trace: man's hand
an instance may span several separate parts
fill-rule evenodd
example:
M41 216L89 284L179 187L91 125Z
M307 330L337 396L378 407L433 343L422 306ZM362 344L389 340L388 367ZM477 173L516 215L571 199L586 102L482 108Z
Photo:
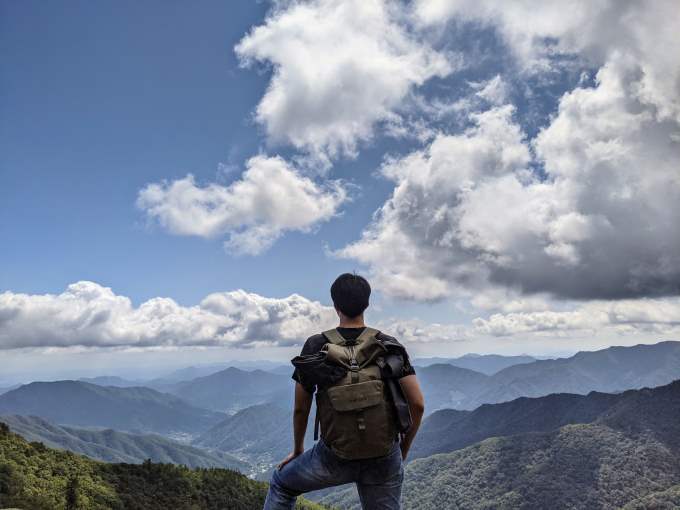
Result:
M405 441L405 434L400 434L400 446L402 458L403 460L407 460L406 459L410 445L407 445Z
M298 452L294 451L286 456L277 466L278 471L279 470L289 462L291 461L302 454L304 452L300 451Z
M424 413L424 398L415 375L410 375L398 379L408 403L412 421L411 427L400 437L400 445L403 459L405 460L420 425L422 417Z

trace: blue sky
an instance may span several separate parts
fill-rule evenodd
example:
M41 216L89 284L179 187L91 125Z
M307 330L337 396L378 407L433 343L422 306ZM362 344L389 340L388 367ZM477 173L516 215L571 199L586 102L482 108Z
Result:
M182 304L193 304L210 292L240 288L270 296L285 296L296 291L312 299L328 301L328 284L339 272L358 269L357 265L323 256L323 241L335 247L353 240L391 190L388 184L369 175L379 165L384 149L370 147L360 160L342 161L336 173L361 185L361 195L339 218L324 225L313 235L290 233L266 253L255 257L231 257L222 250L220 241L170 236L148 224L135 206L138 191L147 183L184 177L189 172L205 183L217 179L220 163L235 168L222 177L225 182L237 178L246 159L264 149L262 130L252 121L252 112L267 86L269 71L240 69L233 48L252 25L262 21L269 6L266 2L202 2L200 6L183 3L113 2L96 6L87 2L51 3L43 4L29 2L4 5L2 44L6 72L2 82L2 237L13 250L3 253L0 277L3 289L34 294L58 293L75 280L91 280L113 288L138 303L156 296L171 296ZM273 152L286 154L286 146L276 148Z
M236 2L11 2L0 6L0 240L0 320L1 355L36 367L49 356L68 369L95 357L104 366L128 366L134 356L171 364L220 358L290 358L306 335L332 322L328 286L340 272L356 270L370 277L375 291L370 320L401 337L415 353L518 352L559 353L677 336L677 320L658 312L676 305L679 237L665 229L677 215L678 111L677 70L649 49L654 26L678 24L662 1L630 27L622 9L634 13L642 6L583 5L567 16L555 2L530 13L492 1L476 11L463 2L337 2L323 0L299 3ZM261 191L270 183L310 201L305 210ZM240 290L246 293L220 308L199 305L205 297ZM173 311L140 311L139 306L160 297L173 300ZM636 39L604 33L598 23L614 18L622 33L637 30ZM255 318L240 332L233 320L250 314ZM647 136L626 140L626 123ZM210 331L196 329L199 321L216 324ZM520 23L528 15L535 17L530 31ZM185 329L171 330L181 315ZM662 189L659 207L648 207ZM301 304L285 300L299 294ZM142 324L159 324L150 332Z

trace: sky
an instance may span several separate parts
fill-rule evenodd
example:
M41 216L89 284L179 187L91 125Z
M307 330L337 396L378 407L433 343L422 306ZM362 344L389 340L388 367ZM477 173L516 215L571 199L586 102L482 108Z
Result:
M153 376L173 367L230 360L290 360L308 336L337 324L328 289L337 274L354 271L367 277L373 288L367 322L404 342L412 356L454 356L471 353L562 355L587 350L680 338L680 39L680 14L672 0L654 2L609 0L562 2L324 0L256 2L44 2L30 1L0 4L0 380L0 384L19 380L112 373Z

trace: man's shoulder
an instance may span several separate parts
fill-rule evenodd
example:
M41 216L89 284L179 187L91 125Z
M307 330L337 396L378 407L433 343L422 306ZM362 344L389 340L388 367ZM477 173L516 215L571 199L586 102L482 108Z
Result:
M311 354L315 352L320 350L321 348L327 341L322 333L318 333L308 337L303 346L302 353L305 354Z
M377 339L382 341L386 343L392 344L400 347L404 347L396 338L381 331L376 335Z

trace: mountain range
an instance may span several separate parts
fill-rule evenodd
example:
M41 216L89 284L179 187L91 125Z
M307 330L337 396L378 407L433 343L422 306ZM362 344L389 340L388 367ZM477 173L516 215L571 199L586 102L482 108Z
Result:
M501 370L510 366L532 362L538 359L529 355L507 356L492 354L485 355L473 354L467 354L457 358L436 357L422 358L414 358L412 362L413 366L427 366L437 364L446 364L475 371L488 375L492 375Z
M13 414L38 416L55 423L75 426L111 428L136 433L157 433L168 435L196 434L206 430L223 419L226 415L216 412L199 408L174 396L143 387L122 388L97 385L80 381L57 381L53 382L36 382L24 385L0 396L0 414Z
M257 369L250 371L242 370L234 367L230 367L207 376L177 383L166 388L167 391L197 406L218 411L232 413L249 406L271 402L286 403L291 402L294 383L290 376L276 374Z
M428 413L443 408L471 410L483 404L509 401L522 396L535 397L556 393L586 394L591 391L616 392L647 386L651 387L666 384L680 377L680 342L667 341L649 345L645 344L628 347L613 347L591 352L580 352L569 358L541 360L510 366L490 376L445 364L439 364L415 369L423 385Z

